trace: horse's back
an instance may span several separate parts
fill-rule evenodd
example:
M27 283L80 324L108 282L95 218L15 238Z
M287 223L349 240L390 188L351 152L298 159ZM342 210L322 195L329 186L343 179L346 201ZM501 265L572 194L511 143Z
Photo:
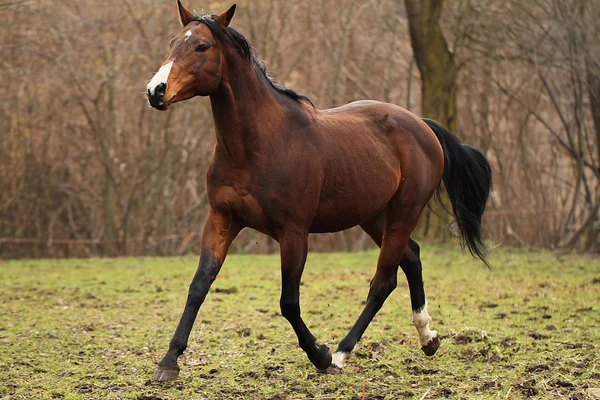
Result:
M332 123L342 127L349 125L365 124L363 133L368 134L375 134L386 133L390 135L396 135L403 136L404 141L413 138L425 148L432 146L438 148L441 152L441 147L438 140L433 132L422 119L410 111L398 105L371 100L362 100L347 104L343 106L319 111L317 113L317 120L328 125Z
M438 183L441 178L441 169L443 169L443 152L440 144L434 133L422 119L408 110L393 104L369 100L355 102L336 108L319 111L318 115L319 125L327 127L322 134L329 137L331 141L352 140L368 141L374 144L383 144L387 149L380 155L390 157L392 153L400 164L403 173L414 173L426 166L436 170L440 169L439 174L433 174ZM369 150L368 146L364 150Z
M356 225L380 213L404 185L422 197L424 206L439 183L443 166L443 156L438 140L430 129L420 118L399 106L373 101L359 101L337 108L315 112L314 125L320 141L323 161L325 168L319 209L311 231L334 231Z

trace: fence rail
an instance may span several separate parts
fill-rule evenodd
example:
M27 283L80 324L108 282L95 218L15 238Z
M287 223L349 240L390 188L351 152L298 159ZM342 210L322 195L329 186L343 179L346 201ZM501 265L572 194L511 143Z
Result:
M45 244L49 245L58 244L94 244L115 243L138 242L147 241L152 242L177 239L183 238L187 241L202 234L198 232L192 232L190 233L173 234L157 236L151 236L124 238L114 240L92 239L49 239L27 238L4 237L0 237L0 245L5 243L10 244Z

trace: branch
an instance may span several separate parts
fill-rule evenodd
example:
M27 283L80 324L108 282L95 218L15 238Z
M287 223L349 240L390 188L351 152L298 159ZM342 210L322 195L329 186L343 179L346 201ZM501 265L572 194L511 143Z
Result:
M597 217L598 212L600 209L600 203L596 204L591 213L584 223L581 226L573 235L569 241L561 247L568 248L572 247L577 241L580 237L594 222Z
M483 72L491 79L501 92L513 99L517 102L541 123L558 142L568 153L571 157L576 159L577 155L575 150L571 148L549 124L546 120L545 120L534 110L526 103L523 101L508 89L506 88L487 71ZM583 160L585 166L591 170L598 179L600 179L600 171L598 167L586 160Z

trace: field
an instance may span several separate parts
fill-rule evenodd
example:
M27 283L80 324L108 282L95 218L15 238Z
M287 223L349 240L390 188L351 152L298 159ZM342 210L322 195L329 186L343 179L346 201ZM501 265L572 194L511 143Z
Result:
M3 261L0 265L0 398L5 399L321 399L544 398L596 398L600 389L600 259L589 256L563 255L541 250L495 250L491 258L493 271L452 247L422 246L425 282L432 325L442 336L441 348L433 358L423 356L411 318L408 288L404 277L366 333L341 375L318 374L298 346L292 329L279 313L279 271L278 256L230 255L201 310L185 356L180 359L181 373L177 382L157 384L149 380L176 326L197 261L197 257ZM350 254L310 254L304 276L301 297L304 320L320 341L335 346L360 313L377 257L375 251Z

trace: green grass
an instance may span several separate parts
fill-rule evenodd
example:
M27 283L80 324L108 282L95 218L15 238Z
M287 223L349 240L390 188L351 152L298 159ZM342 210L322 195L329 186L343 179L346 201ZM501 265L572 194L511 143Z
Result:
M494 271L450 247L423 246L424 275L432 326L442 335L442 345L433 358L423 356L411 318L409 294L404 276L368 330L341 375L319 375L298 346L292 329L279 314L279 261L277 256L230 255L199 314L186 355L180 359L181 373L177 382L158 384L149 380L176 326L198 258L194 257L7 261L0 264L0 399L225 399L234 398L257 399L330 399L465 398L585 398L600 385L600 259L587 256L562 255L540 250L496 250L491 259ZM376 263L377 252L350 254L310 254L303 280L301 300L304 319L318 339L334 348L360 313Z

